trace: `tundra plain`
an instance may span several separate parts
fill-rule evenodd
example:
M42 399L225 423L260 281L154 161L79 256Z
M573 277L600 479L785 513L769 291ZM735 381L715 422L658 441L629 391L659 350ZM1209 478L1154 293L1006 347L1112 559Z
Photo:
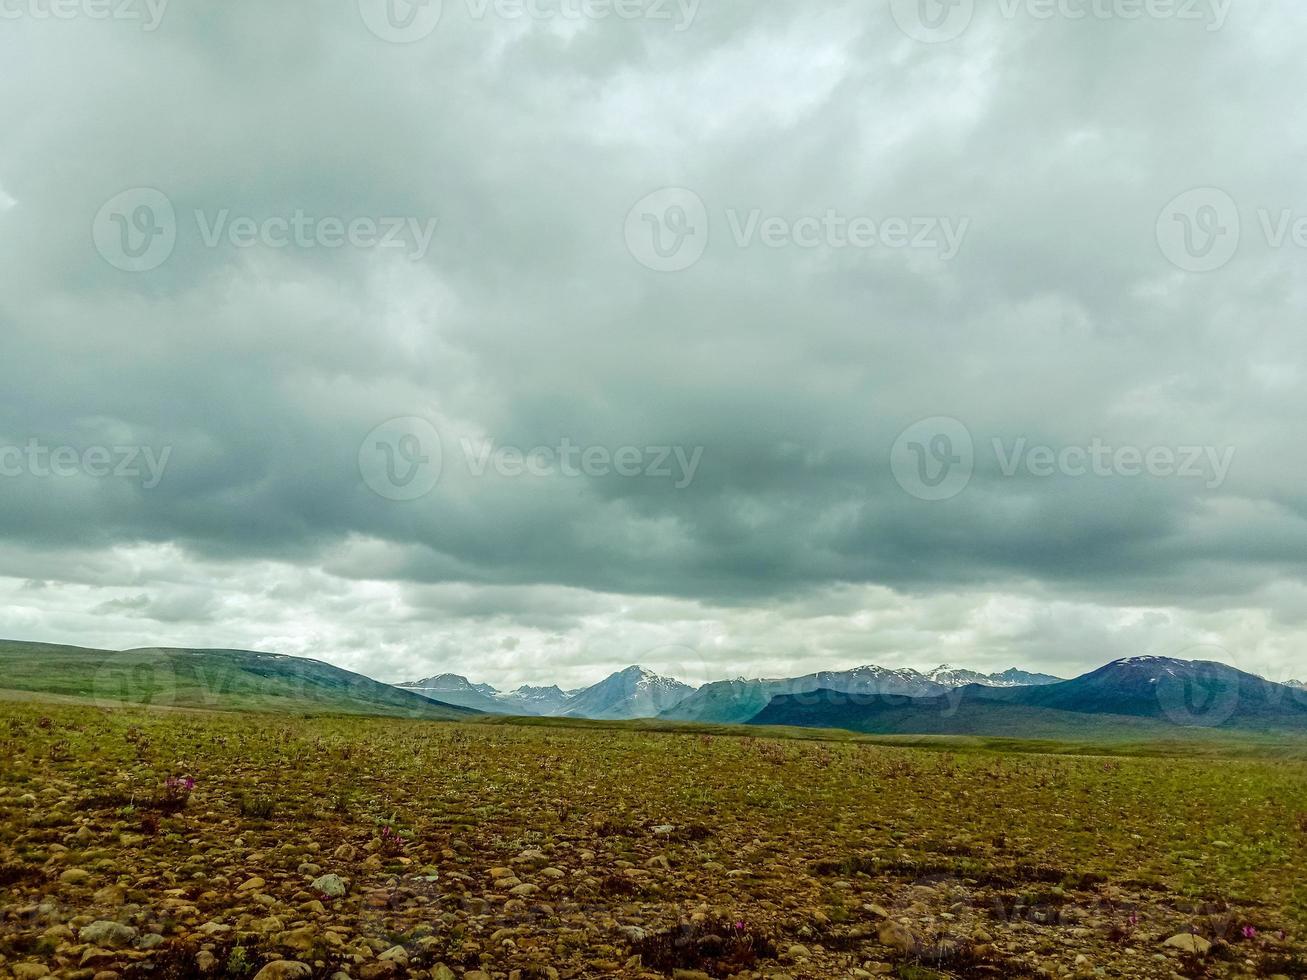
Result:
M0 976L127 977L588 978L1062 977L1307 976L1307 765L1301 757L1004 754L960 739L907 747L851 738L787 738L767 730L647 729L616 724L545 725L98 707L17 699L0 703Z

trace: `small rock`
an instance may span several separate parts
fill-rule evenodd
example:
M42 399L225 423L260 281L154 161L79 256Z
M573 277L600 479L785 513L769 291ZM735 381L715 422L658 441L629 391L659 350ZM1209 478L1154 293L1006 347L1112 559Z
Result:
M346 892L346 886L344 880L336 874L326 874L317 878L311 883L311 887L316 891L328 897L336 898L344 896Z
M312 976L312 968L307 964L295 961L279 960L270 963L263 967L255 976L254 980L304 980Z
M1163 945L1196 955L1205 955L1210 951L1211 943L1204 938L1190 933L1182 933L1173 936L1164 941Z
M917 947L917 942L911 931L904 925L892 920L883 921L878 929L877 938L881 944L892 948L906 955L911 953Z
M81 928L79 932L79 941L110 949L123 949L129 947L137 937L138 929L109 920L97 920Z

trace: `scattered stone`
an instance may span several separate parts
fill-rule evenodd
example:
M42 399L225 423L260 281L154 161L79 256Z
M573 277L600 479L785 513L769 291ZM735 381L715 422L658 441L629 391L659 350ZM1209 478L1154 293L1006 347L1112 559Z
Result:
M346 884L340 876L333 873L323 875L312 881L311 887L316 891L328 897L337 898L346 895Z
M886 920L878 928L877 937L879 942L905 955L911 954L917 948L917 940L909 928L898 921Z
M78 935L79 941L110 949L122 949L131 945L138 935L138 929L109 920L97 920L81 928Z
M311 977L313 972L311 967L307 964L295 961L279 960L270 963L263 967L255 976L254 980L304 980Z
M1211 950L1211 943L1206 939L1191 933L1181 933L1170 937L1162 944L1167 947L1178 949L1184 952L1197 955L1205 955Z

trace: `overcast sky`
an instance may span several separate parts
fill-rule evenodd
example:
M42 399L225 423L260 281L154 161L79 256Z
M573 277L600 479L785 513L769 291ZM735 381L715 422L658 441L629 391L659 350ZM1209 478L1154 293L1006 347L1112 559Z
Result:
M1307 11L1294 0L1020 0L820 3L692 0L339 0L329 3L1 0L0 113L0 636L120 648L155 644L244 647L317 657L392 681L453 669L478 681L585 683L636 661L692 681L860 665L1022 667L1070 675L1122 655L1154 654L1225 660L1281 680L1307 673L1307 466L1304 462L1307 248L1303 51Z

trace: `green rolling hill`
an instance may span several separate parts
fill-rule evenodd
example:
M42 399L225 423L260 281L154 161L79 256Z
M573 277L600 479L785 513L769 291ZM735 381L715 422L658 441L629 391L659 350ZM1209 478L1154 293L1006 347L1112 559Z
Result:
M75 698L107 705L131 704L167 708L206 708L224 710L319 712L398 716L442 720L470 719L480 715L475 710L449 705L316 660L253 651L158 648L112 651L16 641L0 640L0 689Z

